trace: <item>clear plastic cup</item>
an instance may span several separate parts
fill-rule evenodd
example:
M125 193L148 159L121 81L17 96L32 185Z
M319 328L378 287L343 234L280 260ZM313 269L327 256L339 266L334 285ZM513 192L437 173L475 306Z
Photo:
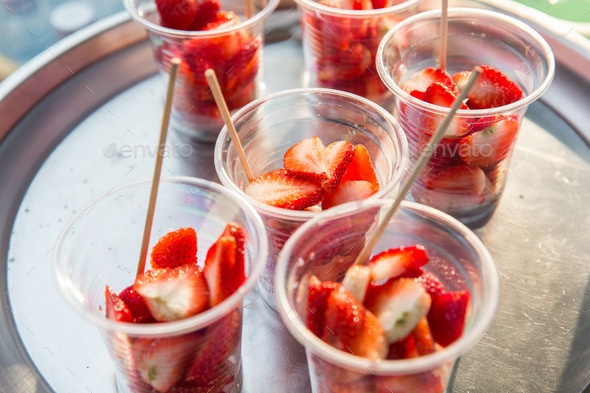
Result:
M171 59L175 57L181 58L181 62L174 92L170 127L190 138L202 142L214 142L223 125L223 121L218 110L204 74L206 68L212 68L216 73L230 111L235 111L261 95L264 36L264 23L267 18L278 5L279 0L270 0L262 2L251 2L252 18L245 19L245 7L248 2L241 0L223 0L221 10L231 11L238 15L242 22L221 29L194 31L177 30L160 26L159 14L153 0L123 0L124 4L131 17L146 29L163 82L163 87L167 84Z
M447 71L451 74L466 70L470 71L476 66L492 66L503 72L523 90L523 97L514 103L490 109L470 110L460 109L441 143L436 149L422 176L417 179L411 194L414 200L445 211L471 227L481 226L490 218L498 203L504 188L511 156L516 140L517 133L495 145L481 144L464 150L466 144L460 144L463 137L481 131L502 121L508 123L516 121L519 129L528 106L537 99L548 89L554 74L554 58L550 47L537 32L520 21L496 12L465 8L450 8L448 17ZM377 60L379 74L387 86L396 96L396 116L405 132L410 146L411 164L415 161L435 130L432 124L436 124L448 113L450 109L426 103L401 89L407 81L427 67L438 68L440 40L440 10L434 10L411 17L399 24L386 35L380 45ZM490 157L484 165L467 165L461 157Z
M444 392L455 360L478 341L492 320L496 309L498 297L498 275L490 254L475 234L457 220L435 209L413 202L404 201L373 249L373 255L391 248L422 244L429 255L429 263L422 268L438 277L448 291L470 290L470 300L464 330L461 337L451 344L431 354L411 359L391 360L371 360L336 349L319 338L306 327L308 281L312 274L321 280L340 282L366 242L360 232L341 231L336 236L334 231L344 220L358 227L372 223L366 234L367 238L373 234L377 217L383 217L392 204L392 200L383 199L375 201L364 201L336 207L320 214L300 227L285 244L277 263L275 284L278 308L282 319L290 333L305 347L313 392L440 393ZM361 244L350 252L340 253L331 251L343 244L349 244L355 241Z
M253 102L236 113L233 119L247 158L255 177L283 167L283 156L289 148L304 139L318 135L325 146L335 141L346 140L353 144L364 144L370 155L382 189L367 199L380 199L397 190L407 162L407 146L403 132L391 114L366 99L348 93L325 89L295 89L277 93ZM244 193L248 181L226 128L219 135L215 148L214 159L216 172L222 184L243 195L251 203L261 216L269 237L269 250L267 267L260 281L261 295L270 306L275 308L273 283L275 266L279 251L294 230L318 213L313 211L299 211L273 207L257 201Z
M198 250L198 263L202 266L209 248L221 234L228 222L235 222L243 228L245 235L245 262L247 278L243 285L227 299L218 305L192 317L176 321L144 324L117 322L105 317L105 286L110 285L117 294L132 284L135 279L151 182L138 182L115 189L81 209L61 233L54 255L55 274L60 292L68 303L76 312L98 328L112 357L118 391L128 393L177 391L240 392L242 383L241 350L242 306L243 299L254 287L264 268L267 251L266 233L259 215L241 196L217 184L200 179L176 177L161 180L149 249L167 232L190 226L197 232ZM153 378L150 361L157 363L156 375L164 375L172 369L178 369L177 379L156 382L157 378Z
M375 66L375 59L380 41L387 31L402 20L416 13L421 0L394 0L390 7L371 10L356 10L331 7L314 0L296 0L300 12L304 57L309 77L309 85L313 87L331 88L345 91L365 97L390 110L393 104L393 96L380 79Z

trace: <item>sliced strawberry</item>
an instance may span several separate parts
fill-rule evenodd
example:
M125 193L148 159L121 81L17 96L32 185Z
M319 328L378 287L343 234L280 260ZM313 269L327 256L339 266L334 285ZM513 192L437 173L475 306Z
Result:
M208 328L203 339L203 344L196 354L187 370L184 380L192 382L201 387L203 392L212 391L222 391L223 387L228 381L228 376L232 378L231 368L235 366L235 360L231 360L235 355L239 356L240 350L241 326L241 313L234 309L231 313L217 321Z
M468 165L485 167L493 165L502 160L509 155L518 132L519 122L512 118L505 118L496 122L480 131L472 133L462 139L459 144L459 153L463 161Z
M353 9L356 10L369 10L373 9L372 3L371 0L353 0Z
M439 69L431 68L423 69L420 73L409 80L401 88L410 94L414 91L421 92L425 92L430 85L437 82L448 88L453 94L458 95L458 89L450 75L446 71Z
M152 339L144 338L140 338L134 341L132 345L132 355L134 359L135 365L143 381L149 384L156 390L160 392L166 392L182 378L190 362L196 346L198 345L200 339L199 335L192 334L180 336Z
M421 284L433 300L437 297L446 292L446 290L444 286L438 278L430 272L421 270L420 272L421 274L415 277L415 281Z
M410 333L410 334L403 339L399 341L389 344L387 359L390 360L403 359L414 358L419 356L416 346L416 341L414 335Z
M327 179L327 174L325 170L322 153L324 149L324 145L319 137L315 136L303 140L297 143L287 150L284 156L283 162L283 166L287 169L295 171L307 172L325 176Z
M354 155L354 146L346 141L342 141L334 142L325 148L319 137L311 137L300 142L291 147L285 154L283 161L284 167L289 170L314 173L326 178L324 185L327 192L333 191L342 177L347 167L350 163Z
M201 30L205 31L219 29L227 28L236 25L240 23L240 19L238 15L231 11L228 12L223 11L216 13L216 18L212 21L206 24Z
M346 141L337 141L327 146L324 150L323 161L324 159L324 166L328 175L328 181L325 186L327 192L330 192L334 190L340 181L347 167L350 163L354 155L354 146Z
M149 270L136 278L134 288L144 299L150 311L157 321L174 321L195 315L207 309L209 302L209 290L202 269L193 263L173 268L155 269Z
M358 302L362 304L364 300L367 290L371 281L371 268L367 266L363 265L354 265L347 269L346 273L342 282L342 284L353 296Z
M325 328L321 338L329 344L341 350L363 357L371 359L383 359L387 352L387 344L384 336L384 332L378 319L352 296L344 287L341 286L331 292L327 299L324 321Z
M510 104L521 99L523 95L522 90L502 72L492 67L486 66L482 66L482 73L470 91L468 95L471 109L482 109L493 108Z
M426 316L418 322L411 334L415 340L415 344L418 355L421 356L427 355L435 352L436 350L435 343L432 336Z
M322 205L322 210L328 209L334 206L349 202L362 200L378 192L378 189L370 183L366 181L361 180L359 181L351 181L341 182L332 193L326 195L323 200Z
M424 96L424 101L435 105L450 108L456 99L458 97L447 87L439 82L433 82L426 90ZM461 109L469 109L464 104Z
M354 149L354 155L343 176L342 177L341 182L349 181L362 180L367 181L379 190L380 184L376 174L369 154L365 146L361 144L357 144Z
M317 204L322 200L324 193L321 185L315 181L307 180L297 176L288 170L284 169L279 169L257 177L253 181L249 183L245 190L246 194L261 202L272 206L294 210L301 210Z
M464 89L471 75L471 71L460 71L452 76L452 78L457 87L460 93Z
M243 284L246 279L245 268L245 235L243 229L236 223L231 222L227 224L222 236L233 236L236 242L235 257L232 265L226 262L232 262L230 261L226 261L225 279L228 281L227 290L230 295L238 289Z
M174 29L183 30L188 30L190 27L197 13L197 0L155 0L156 5L160 16L162 26Z
M424 247L420 245L412 246L386 250L372 257L369 263L372 279L376 283L405 275L418 270L428 262L428 256Z
M456 99L457 97L450 89L441 83L435 82L428 87L424 94L424 101L435 105L450 108ZM455 117L445 132L445 136L461 136L466 134L469 130L471 119L466 119L463 117ZM443 115L435 114L425 115L423 120L425 128L433 133L437 130L444 117ZM461 104L460 109L469 109L465 104Z
M123 290L119 295L119 299L123 300L129 309L133 318L133 323L152 323L156 321L146 304L142 296L134 289L133 284Z
M105 289L106 309L106 317L114 320L118 322L133 322L133 317L131 312L128 307L122 299L120 299L111 287L107 285Z
M197 263L196 255L197 251L197 237L194 228L183 228L169 233L162 237L153 248L151 254L151 264L153 268L158 268L175 267L186 264Z
M398 341L406 337L416 326L421 319L427 315L431 304L431 299L422 286L410 278L402 278L392 279L381 285L377 286L372 286L365 299L365 304L370 311L373 312L381 323L388 342L391 343Z
M197 2L197 8L195 17L190 27L190 30L201 30L208 24L217 20L217 15L221 8L221 3L217 0L201 0Z
M372 5L373 9L377 9L384 8L390 5L388 0L372 0Z
M440 172L431 176L427 176L426 184L427 188L443 192L466 194L479 194L484 190L486 183L485 173L478 167L473 167L465 165L459 165L447 168Z
M307 297L307 308L306 324L307 328L318 337L322 336L324 329L324 317L327 299L330 293L341 286L341 284L329 281L321 282L316 276L312 276L309 281L309 285Z
M222 234L212 246L208 249L204 267L204 273L210 291L209 306L213 307L229 297L234 291L234 279L232 270L235 265L235 260L237 248L237 244L236 240L233 236L229 236Z
M459 338L463 331L466 315L470 297L470 292L466 290L461 291L449 292L439 296L433 301L431 309L427 317L431 332L434 339L437 343L443 346L447 346Z

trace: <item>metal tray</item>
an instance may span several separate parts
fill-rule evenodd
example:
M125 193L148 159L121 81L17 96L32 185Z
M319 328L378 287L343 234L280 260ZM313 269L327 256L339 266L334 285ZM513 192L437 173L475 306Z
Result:
M151 175L163 100L162 88L144 31L121 12L62 41L31 61L0 85L0 271L0 392L115 392L114 375L97 330L71 312L58 295L50 274L50 256L60 229L79 206L117 185ZM590 99L590 44L555 21L536 16L530 23L552 44L558 64L555 81L543 99L530 107L516 149L505 194L490 223L476 232L491 251L500 273L500 303L494 323L479 343L458 361L448 390L454 392L581 392L590 380L590 273L590 205L585 201L590 189L589 109ZM244 392L310 392L304 349L286 332L277 314L265 305L255 292L246 301L243 347ZM297 11L289 8L278 11L267 27L270 42L265 46L265 80L268 93L304 85L301 43L290 33ZM211 145L192 145L179 137L172 137L164 164L164 175L189 175L215 180ZM491 2L458 2L482 7Z

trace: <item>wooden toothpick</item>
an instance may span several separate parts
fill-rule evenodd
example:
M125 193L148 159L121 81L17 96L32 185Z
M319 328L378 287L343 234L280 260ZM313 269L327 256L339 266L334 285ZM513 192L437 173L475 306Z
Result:
M213 69L206 69L205 74L210 88L211 88L215 101L230 135L235 148L249 182L251 182L254 178L253 174L246 157L242 146L231 118L231 116L215 73Z
M448 26L448 0L442 0L441 18L440 35L440 52L439 67L442 71L446 69L447 46Z
M174 87L177 73L180 62L179 58L173 58L171 61L164 111L161 124L158 149L153 177L146 218L140 254L136 276L138 276L144 272L148 250L149 243L155 208L158 190L166 140L171 111L171 106L173 98Z
M468 93L478 78L482 71L480 67L475 67L471 74L469 79L459 96L454 102L449 112L430 139L428 144L422 151L420 156L407 179L403 185L393 204L381 221L378 227L355 260L354 265L363 263L371 254L374 247L388 225L392 217L420 174L432 155L436 146L438 145L455 114L467 96Z

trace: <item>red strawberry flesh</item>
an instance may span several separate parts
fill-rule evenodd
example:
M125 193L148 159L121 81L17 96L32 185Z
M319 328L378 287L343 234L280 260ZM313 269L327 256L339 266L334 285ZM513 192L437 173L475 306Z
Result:
M470 294L466 289L462 291L448 292L437 297L433 302L427 317L428 321L434 340L439 344L443 346L448 346L460 337L463 331L467 309L469 304Z
M151 263L152 267L157 268L175 267L191 263L196 263L197 243L196 231L192 228L183 228L167 234L159 240L152 250L151 257Z

